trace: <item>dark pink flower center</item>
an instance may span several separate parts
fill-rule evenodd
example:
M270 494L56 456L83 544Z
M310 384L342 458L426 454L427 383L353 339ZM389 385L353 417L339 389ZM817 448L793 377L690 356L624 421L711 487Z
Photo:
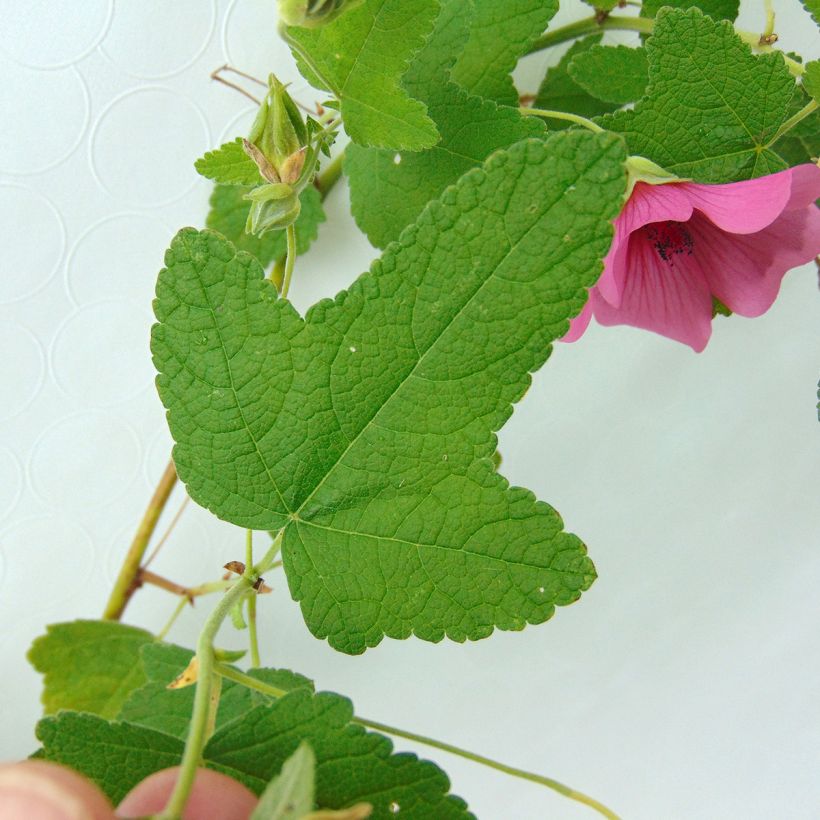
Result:
M685 223L674 221L665 221L645 225L641 229L662 260L668 263L673 261L674 256L683 254L692 255L694 245L692 237Z

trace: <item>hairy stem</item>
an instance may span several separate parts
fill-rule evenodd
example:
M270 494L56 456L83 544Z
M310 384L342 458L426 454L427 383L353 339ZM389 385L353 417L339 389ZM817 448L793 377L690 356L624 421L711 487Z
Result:
M102 616L104 620L119 620L131 596L137 587L140 565L161 514L177 481L177 473L172 459L167 466L138 527L114 585Z
M245 572L226 593L206 620L197 642L196 654L199 664L193 710L178 777L173 791L163 811L155 816L160 820L180 820L191 790L196 775L196 771L202 760L202 753L208 738L209 725L215 717L216 709L214 693L214 682L217 672L213 643L220 626L229 614L231 609L251 589L263 570L271 566L280 548L282 535L281 531L257 566L246 566Z
M280 297L286 298L289 292L296 256L296 246L295 225L289 225L286 230L287 248L287 253Z
M582 116L570 113L552 110L524 107L520 107L519 110L522 114L554 119L569 121L582 126L593 132L602 132L605 130L592 121Z
M610 820L619 820L618 815L595 799L553 779L510 766L450 744L358 716L354 716L351 722L388 734L420 743L472 761L509 775L545 786L571 799L588 806ZM215 671L218 675L274 698L279 698L289 694L284 690L263 682L224 664L216 664Z
M257 630L256 607L257 601L256 592L249 594L247 601L247 617L251 666L257 667L261 666ZM253 565L253 531L248 528L246 536L246 557L245 562L247 568Z

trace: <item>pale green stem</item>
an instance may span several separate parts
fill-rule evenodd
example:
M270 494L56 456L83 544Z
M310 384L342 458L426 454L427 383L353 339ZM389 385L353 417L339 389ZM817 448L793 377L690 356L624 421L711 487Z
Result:
M281 291L279 295L283 298L287 297L289 290L296 258L296 245L295 226L292 224L286 228L287 249L287 253Z
M259 564L252 567L246 566L245 572L226 593L206 621L198 639L196 653L199 665L192 715L178 776L174 789L163 811L155 816L158 820L180 820L196 775L196 771L202 760L202 753L208 738L208 724L215 708L213 694L214 678L216 670L213 642L222 623L229 614L232 607L251 589L261 573L272 565L280 548L282 535L281 531Z
M818 103L814 100L810 100L803 108L783 123L775 134L764 147L767 148L773 145L786 133L801 121L818 109Z
M510 766L483 756L443 742L354 715L351 722L388 734L400 737L441 750L472 761L512 776L545 786L567 797L590 807L611 820L619 820L618 815L598 801L553 779ZM288 692L258 680L229 666L217 664L215 668L216 673L230 680L275 698L284 697Z
M522 114L536 116L551 119L558 119L572 122L597 133L603 132L605 130L592 121L582 116L570 113L552 110L524 107L518 108Z
M323 200L341 176L344 157L344 151L342 151L329 163L321 173L317 174L314 183L320 194Z
M157 640L163 641L185 607L189 602L188 596L180 596L180 599L171 616L165 625L157 635Z
M257 606L257 600L256 591L249 593L247 600L247 616L251 665L257 667L261 666L258 640L256 612ZM245 563L247 568L253 565L253 546L252 542L253 534L252 530L248 528L246 538L246 558Z
M772 0L764 0L765 17L766 23L762 37L768 38L774 33L775 19L775 15Z

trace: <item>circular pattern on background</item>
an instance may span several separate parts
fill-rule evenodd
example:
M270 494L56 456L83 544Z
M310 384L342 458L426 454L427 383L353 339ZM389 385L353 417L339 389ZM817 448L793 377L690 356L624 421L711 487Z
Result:
M107 300L83 307L67 318L57 332L51 348L52 371L59 388L90 406L101 407L117 403L133 397L151 385L154 373L148 353L152 320L145 310L126 300ZM96 367L90 364L98 360L102 350L104 357Z
M86 304L109 298L129 299L137 306L149 307L153 298L157 273L162 268L164 251L174 233L155 217L134 213L107 217L93 225L75 242L68 259L66 271L68 293L75 305Z
M224 17L222 29L222 47L228 64L265 81L272 71L282 83L291 83L289 91L294 98L310 106L317 94L327 96L327 92L314 91L299 73L287 44L275 34L278 21L273 3L250 3L245 1L233 0ZM260 48L260 32L266 31L274 33L265 39L265 48Z
M17 605L27 602L27 609L31 609L32 595L48 604L71 599L81 595L94 567L94 549L92 540L88 533L72 520L63 516L46 515L21 521L0 536L0 545L5 558L5 582L4 599L10 612L15 590L19 591ZM59 572L46 570L57 564L60 568Z
M20 413L30 405L42 387L44 378L44 355L41 345L34 335L16 322L9 320L0 320L0 350L8 353L0 358L0 384L3 390L3 400L0 404L0 420L6 420ZM0 479L0 487L4 486Z
M0 0L0 18L3 22L0 32L0 49L20 64L37 69L51 69L64 67L80 60L92 50L104 36L110 22L113 8L112 0L84 0L80 6L75 0L27 0L23 4L17 0Z
M201 110L189 99L169 89L158 87L144 87L129 91L112 101L102 113L94 126L90 141L90 162L100 185L113 197L139 206L148 207L168 204L182 197L193 188L199 178L194 169L192 159L202 155L210 146L209 129ZM135 124L150 124L150 127L135 127Z
M77 149L88 126L90 111L88 90L79 72L74 68L45 73L20 66L8 60L0 59L0 72L5 90L0 96L0 171L15 174L31 174L43 172L59 165Z
M158 431L147 448L144 461L144 476L149 486L153 488L158 484L169 461L174 443L169 431L165 417L164 410Z
M62 419L43 432L32 448L28 464L29 480L35 492L48 507L64 509L90 509L103 506L125 494L133 481L141 460L140 443L132 427L114 416L95 411L88 411Z
M14 509L21 495L23 486L23 474L20 462L12 451L4 447L0 451L0 487L2 491L0 495L0 521L4 518ZM0 578L3 574L0 570Z
M215 29L216 11L214 0L207 3L202 0L175 0L171 4L165 0L144 0L138 3L117 3L113 20L101 48L106 57L129 75L144 79L155 79L169 77L184 70L198 58L207 46ZM183 40L179 35L180 30L186 32ZM150 48L146 48L145 43L150 43Z
M254 108L246 108L233 117L225 127L222 132L218 140L219 145L232 140L241 135L247 135L250 131L258 109Z
M65 227L55 206L42 195L22 186L12 185L0 185L0 217L3 227L3 252L0 258L0 303L13 302L31 295L45 286L55 273L62 259L66 242Z

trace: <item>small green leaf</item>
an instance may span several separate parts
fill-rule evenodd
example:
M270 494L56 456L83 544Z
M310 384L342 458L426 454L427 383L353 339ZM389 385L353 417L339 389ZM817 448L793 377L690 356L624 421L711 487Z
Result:
M563 56L558 64L548 70L534 103L535 107L566 112L580 115L589 118L613 111L617 106L594 97L577 83L569 74L569 66L574 59L594 47L600 42L602 35L592 35L582 40L576 41ZM572 123L556 119L549 122L550 130L560 130L573 127Z
M568 72L572 79L593 96L606 102L622 105L640 99L644 94L648 81L648 68L646 54L644 48L631 48L621 45L616 46L595 46L574 56L569 63Z
M388 637L483 639L495 629L517 630L549 619L557 606L572 603L593 582L594 570L579 539L563 531L559 516L524 489L510 487L491 465L498 431L548 355L551 341L564 334L599 274L625 190L623 141L612 135L573 130L498 152L443 193L364 276L334 300L320 302L302 319L287 300L280 300L257 262L211 232L181 231L173 242L158 281L152 344L161 398L167 408L177 470L193 498L221 518L251 529L284 530L282 554L290 588L312 632L343 651L356 654Z
M661 7L668 6L676 9L687 10L691 8L698 8L706 15L717 21L722 20L734 21L738 16L740 0L644 0L641 10L641 16L654 18Z
M219 148L209 152L195 162L195 167L199 174L222 184L229 185L256 186L267 182L261 175L257 166L254 162L245 152L242 145L242 138L238 138L234 141L224 144Z
M144 673L148 678L142 687L133 691L117 716L119 720L153 729L182 739L186 737L193 706L194 688L190 687L168 691L167 686L189 663L193 655L192 651L173 645L155 643L144 648L141 654ZM270 699L232 681L224 679L217 718L217 727L227 724L248 712L254 707ZM299 688L313 689L312 681L287 670L249 670L250 675L280 689L290 691Z
M801 0L801 2L806 11L810 14L815 23L820 27L820 0Z
M316 29L289 27L286 35L297 44L295 55L301 72L310 83L334 94L340 102L345 129L352 140L362 145L407 150L417 150L435 145L438 133L422 102L411 98L401 85L401 79L413 54L420 49L431 30L438 8L438 0L367 0L363 4L347 12L330 24Z
M715 22L695 8L686 11L663 9L658 13L653 36L647 40L646 48L649 65L649 84L644 98L631 110L620 111L600 119L601 126L624 134L631 153L647 157L677 175L712 184L750 178L783 169L787 166L768 145L787 117L797 88L780 54L772 53L754 56L728 22Z
M206 222L207 227L217 231L227 238L240 250L246 251L256 257L264 268L273 261L284 257L286 252L286 238L284 230L271 231L260 237L245 233L245 226L251 202L243 198L250 188L229 185L216 185L210 199L210 209ZM295 223L297 255L301 255L307 252L313 241L318 237L318 225L326 220L319 192L315 187L309 186L300 194L301 212Z
M802 78L802 85L806 92L812 97L815 102L820 102L820 61L816 60L806 64Z
M316 759L310 745L303 740L289 758L285 761L279 774L272 779L261 796L258 804L251 815L250 820L298 820L312 811L315 800L315 775Z
M475 9L468 41L452 68L452 80L470 92L505 105L518 106L518 95L510 75L519 59L543 32L558 9L558 0L507 0L501 3L496 0L475 0Z
M77 621L47 626L47 634L36 639L28 653L28 658L36 670L45 676L42 701L47 715L62 709L71 709L97 714L106 718L114 718L131 692L141 686L146 679L139 662L139 649L154 642L154 636L143 630L108 621Z

